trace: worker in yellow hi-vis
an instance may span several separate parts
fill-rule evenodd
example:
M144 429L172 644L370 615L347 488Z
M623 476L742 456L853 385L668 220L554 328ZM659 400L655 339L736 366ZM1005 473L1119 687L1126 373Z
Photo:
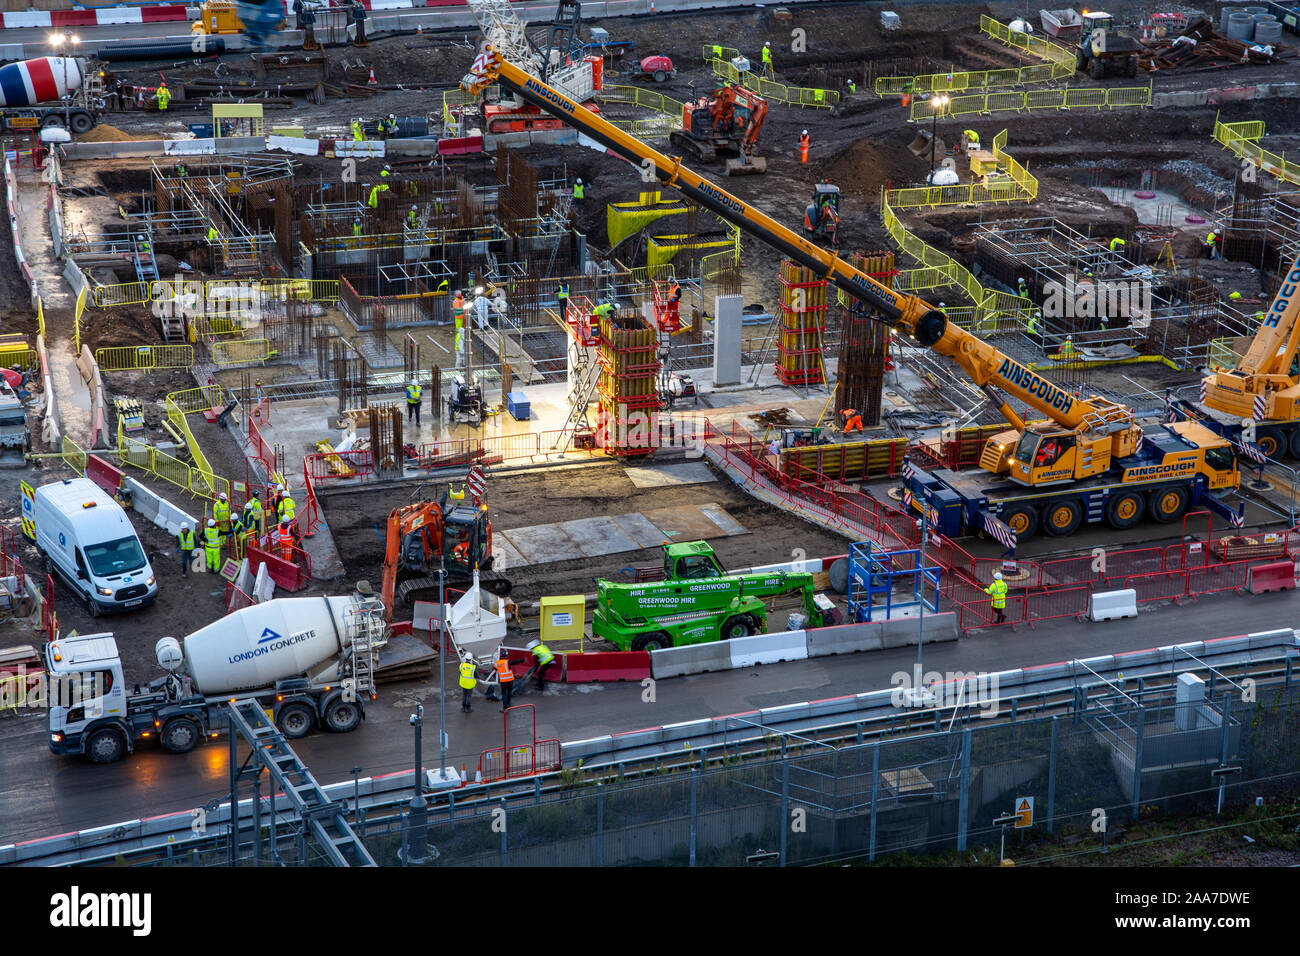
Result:
M770 42L765 42L761 55L763 75L769 79L774 78L773 62Z
M1005 613L1007 586L1000 571L995 573L993 582L984 591L991 596L991 608L995 616L993 623L998 625L1006 621Z

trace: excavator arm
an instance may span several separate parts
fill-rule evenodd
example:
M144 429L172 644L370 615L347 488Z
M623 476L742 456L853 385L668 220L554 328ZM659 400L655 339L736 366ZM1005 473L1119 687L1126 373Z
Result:
M402 551L406 537L413 531L423 531L422 538L425 549L425 562L428 563L431 547L441 548L443 521L441 506L434 502L419 502L390 512L387 523L381 595L387 620L392 619L398 572L402 565Z
M1075 429L1088 422L1113 421L1131 412L1103 401L1078 399L1013 360L989 344L948 321L944 313L918 297L897 292L856 269L850 263L811 242L681 164L680 158L666 156L602 119L506 59L489 45L481 52L460 85L474 95L496 82L601 144L654 177L805 266L887 318L889 324L921 345L953 360L979 386L995 386L1064 427ZM1000 398L990 396L1019 431L1025 424Z

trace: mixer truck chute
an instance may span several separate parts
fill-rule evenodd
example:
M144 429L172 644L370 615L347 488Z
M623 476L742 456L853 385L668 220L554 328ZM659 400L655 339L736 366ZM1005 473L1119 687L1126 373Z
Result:
M128 693L115 639L109 634L57 638L45 646L45 664L50 683L47 716L50 749L57 754L84 754L92 763L114 763L155 736L165 751L183 754L223 729L221 707L238 697L256 699L270 714L287 739L301 738L317 726L339 733L354 731L364 717L365 699L373 699L378 648L387 640L381 602L373 598L357 596L276 599L236 611L178 641L166 636L155 645L157 660L167 673Z

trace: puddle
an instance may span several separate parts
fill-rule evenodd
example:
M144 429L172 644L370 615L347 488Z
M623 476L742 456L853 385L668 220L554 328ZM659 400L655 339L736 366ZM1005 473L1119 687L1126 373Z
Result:
M1171 226L1175 228L1199 229L1204 226L1205 222L1188 222L1187 216L1198 216L1207 221L1213 219L1210 212L1188 204L1176 193L1153 189L1147 190L1139 189L1133 190L1116 187L1098 187L1097 191L1102 193L1113 203L1131 207L1136 211L1140 224L1152 226ZM1152 198L1138 198L1135 193L1154 194Z

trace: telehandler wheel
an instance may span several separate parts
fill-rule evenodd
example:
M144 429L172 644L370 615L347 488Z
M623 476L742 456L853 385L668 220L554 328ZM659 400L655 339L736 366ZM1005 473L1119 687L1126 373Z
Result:
M1124 491L1112 496L1107 502L1106 515L1108 523L1114 528L1121 530L1136 526L1142 519L1146 509L1146 503L1143 495L1136 491Z
M301 703L290 703L281 709L276 719L277 724L284 735L288 739L298 739L307 735L314 727L316 723L316 717L311 708Z
M1043 530L1050 536L1064 536L1074 533L1082 523L1083 517L1083 508L1078 499L1068 498L1051 501L1044 509L1042 523Z
M735 639L750 636L755 630L752 620L746 615L740 615L727 619L721 631L723 639Z
M1178 486L1169 486L1151 491L1149 501L1149 512L1154 521L1166 524L1178 519L1182 515L1186 508L1188 500L1188 494L1185 488Z
M201 734L198 727L191 719L184 717L173 717L163 726L160 738L161 747L169 753L182 754L194 749L201 738Z
M1001 514L1001 520L1011 528L1016 534L1018 542L1032 537L1038 528L1038 514L1032 506L1024 504L1012 506Z
M637 637L631 644L632 650L643 651L648 651L666 649L672 646L671 638L664 632L655 632Z

